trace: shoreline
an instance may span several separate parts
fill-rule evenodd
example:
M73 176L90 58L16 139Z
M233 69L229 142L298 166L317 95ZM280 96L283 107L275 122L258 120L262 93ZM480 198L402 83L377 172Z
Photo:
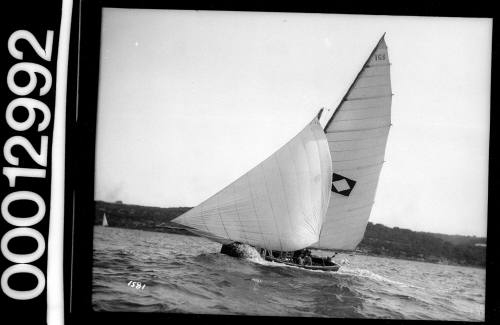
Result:
M380 255L365 253L358 252L354 255L359 255L373 257L389 258L392 259L402 260L414 262L419 262L438 265L444 265L462 267L468 267L487 270L485 266L472 265L468 264L461 264L449 262L448 263L440 262L436 262L423 259L417 259L398 257L387 255ZM343 253L338 253L341 254Z
M166 226L143 226L139 227L109 226L111 228L133 229L138 230L154 232L174 234L190 236L197 237L201 237L195 234L184 228L177 227L172 225ZM359 255L373 257L377 257L418 262L440 265L446 265L462 267L469 267L481 269L486 269L486 267L482 266L466 264L462 264L447 262L445 263L422 259L417 259L398 257L382 254L372 254L365 252L354 252L355 256ZM338 252L339 255L345 255L349 256L351 253L342 252ZM97 224L96 226L101 226Z
M368 256L375 256L438 264L486 268L486 238L473 236L451 235L415 231L396 227L388 227L382 224L376 224L368 222L363 239L357 247L357 253L363 253ZM177 217L189 211L191 207L176 207L164 208L125 204L120 201L112 202L95 201L95 207L94 224L98 225L102 224L105 213L109 226L131 229L141 229L147 231L180 234L190 236L200 236L196 233L191 233L188 228L171 221ZM341 253L343 251L336 250L336 252Z

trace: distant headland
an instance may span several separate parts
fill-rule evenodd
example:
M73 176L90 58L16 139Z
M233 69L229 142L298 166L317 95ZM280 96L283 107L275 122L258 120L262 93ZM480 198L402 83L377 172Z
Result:
M359 254L388 257L444 264L485 267L486 263L486 238L482 237L455 235L451 235L414 231L397 227L393 228L369 222L363 239L355 251ZM181 207L163 208L124 204L120 201L114 202L95 201L95 214L94 225L101 225L103 216L105 212L109 226L144 230L158 232L173 233L196 236L181 226L171 222L171 220L192 208L188 207Z

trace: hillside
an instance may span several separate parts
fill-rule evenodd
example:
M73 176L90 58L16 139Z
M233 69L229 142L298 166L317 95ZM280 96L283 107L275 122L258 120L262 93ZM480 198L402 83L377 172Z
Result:
M424 232L417 232L407 229L403 229L396 227L392 228L379 224L374 224L369 222L363 239L358 248L361 251L371 255L381 255L391 257L425 261L450 264L481 266L485 267L486 259L486 248L474 244L486 244L486 238L482 238L470 236L450 235L439 234Z
M470 244L474 245L475 244L486 244L486 238L484 238L473 236L452 235L423 232L423 234L428 234L442 239L455 245L460 245L464 244L465 245Z
M486 260L486 248L474 244L486 244L486 238L470 236L450 235L414 231L396 227L392 228L379 224L369 222L365 234L364 238L358 247L357 251L365 254L449 264L476 266L484 267ZM152 231L190 235L194 235L171 221L171 220L189 210L189 207L160 208L125 204L117 202L113 203L96 201L94 225L102 224L103 213L106 213L108 222L111 227L131 228Z
M160 208L154 207L149 207L137 205L131 205L119 203L112 203L100 201L96 201L95 210L95 214L94 225L102 224L103 214L106 213L109 226L116 227L138 229L161 232L175 233L193 235L190 232L171 222L171 220L189 210L189 207Z

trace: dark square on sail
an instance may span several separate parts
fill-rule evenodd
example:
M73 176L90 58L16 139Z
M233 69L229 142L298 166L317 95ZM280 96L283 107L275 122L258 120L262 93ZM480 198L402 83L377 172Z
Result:
M350 179L335 173L333 173L332 178L332 185L331 190L336 193L340 194L344 196L349 196L356 183L356 181Z

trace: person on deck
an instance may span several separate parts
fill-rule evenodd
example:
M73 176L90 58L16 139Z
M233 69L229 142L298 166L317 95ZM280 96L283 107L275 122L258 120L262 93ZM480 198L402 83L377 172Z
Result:
M300 255L304 255L303 254L303 251L301 250L296 250L298 251L294 251L293 254L292 258L293 262L298 264L298 261L299 257L300 257L303 259L303 256Z
M304 257L304 265L312 265L312 259L310 255L310 253L308 254Z

